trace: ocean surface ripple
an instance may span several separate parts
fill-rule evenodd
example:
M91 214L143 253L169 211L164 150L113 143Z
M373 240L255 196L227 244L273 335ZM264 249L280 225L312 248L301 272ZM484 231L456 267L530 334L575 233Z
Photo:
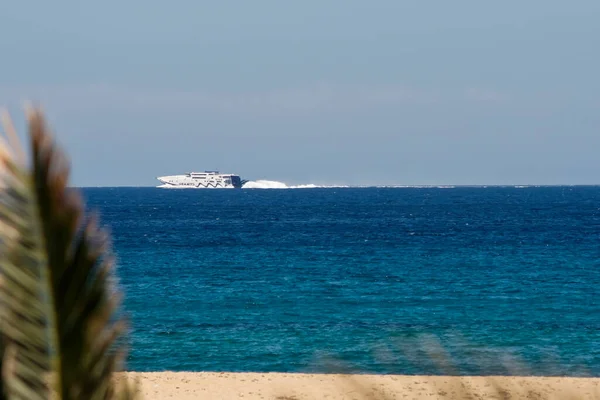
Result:
M84 188L87 205L100 211L102 222L111 227L118 264L118 276L125 293L125 307L132 320L133 329L128 367L134 370L250 371L323 372L341 369L377 373L429 374L443 373L438 362L427 355L433 337L445 348L458 372L471 374L528 373L536 375L600 375L600 187L596 187L460 188L316 188L309 190L162 190L154 188Z

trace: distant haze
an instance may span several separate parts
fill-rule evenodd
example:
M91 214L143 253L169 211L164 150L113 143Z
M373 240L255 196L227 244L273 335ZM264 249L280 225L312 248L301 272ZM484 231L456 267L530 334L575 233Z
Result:
M0 105L6 105L16 118L22 119L21 101L29 98L43 105L57 134L72 159L74 184L82 186L157 185L156 176L211 169L240 174L243 178L281 181L290 184L383 185L464 184L600 184L600 2L596 0L504 2L462 1L417 2L336 0L289 2L272 0L203 2L186 0L171 3L157 0L119 2L109 0L98 3L69 2L49 3L7 2L0 13Z

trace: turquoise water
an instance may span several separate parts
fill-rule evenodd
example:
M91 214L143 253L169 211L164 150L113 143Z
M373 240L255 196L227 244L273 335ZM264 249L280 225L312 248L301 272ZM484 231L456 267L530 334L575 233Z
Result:
M337 370L383 373L433 374L446 372L424 352L433 348L423 340L436 337L449 353L458 374L520 373L600 376L600 269L600 187L490 187L486 188L397 188L266 190L169 190L150 188L84 189L89 207L100 210L102 221L111 228L118 260L118 275L126 295L125 306L133 325L129 369L141 371L171 370L327 372ZM521 364L506 368L508 355Z

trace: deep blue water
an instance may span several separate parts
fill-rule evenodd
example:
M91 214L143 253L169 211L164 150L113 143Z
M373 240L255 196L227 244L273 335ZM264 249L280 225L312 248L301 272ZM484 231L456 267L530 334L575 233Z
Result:
M458 374L520 373L600 376L600 187L542 187L520 188L489 187L440 189L399 188L267 190L169 190L150 188L84 189L87 205L100 211L102 222L110 227L118 260L117 272L125 294L125 310L131 316L133 327L128 368L140 371L173 370L324 372L342 368L372 373L447 373L425 353L427 336L437 338L449 353ZM508 355L529 369L504 368ZM329 365L325 357L334 357L338 366Z

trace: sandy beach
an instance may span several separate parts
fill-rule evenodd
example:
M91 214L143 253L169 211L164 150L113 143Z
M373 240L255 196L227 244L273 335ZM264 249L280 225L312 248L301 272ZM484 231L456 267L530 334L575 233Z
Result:
M435 376L368 375L306 374L266 373L211 373L175 372L136 373L130 372L127 376L139 380L144 399L233 399L288 400L321 399L335 400L340 399L469 399L600 399L600 378L513 377L457 377Z

